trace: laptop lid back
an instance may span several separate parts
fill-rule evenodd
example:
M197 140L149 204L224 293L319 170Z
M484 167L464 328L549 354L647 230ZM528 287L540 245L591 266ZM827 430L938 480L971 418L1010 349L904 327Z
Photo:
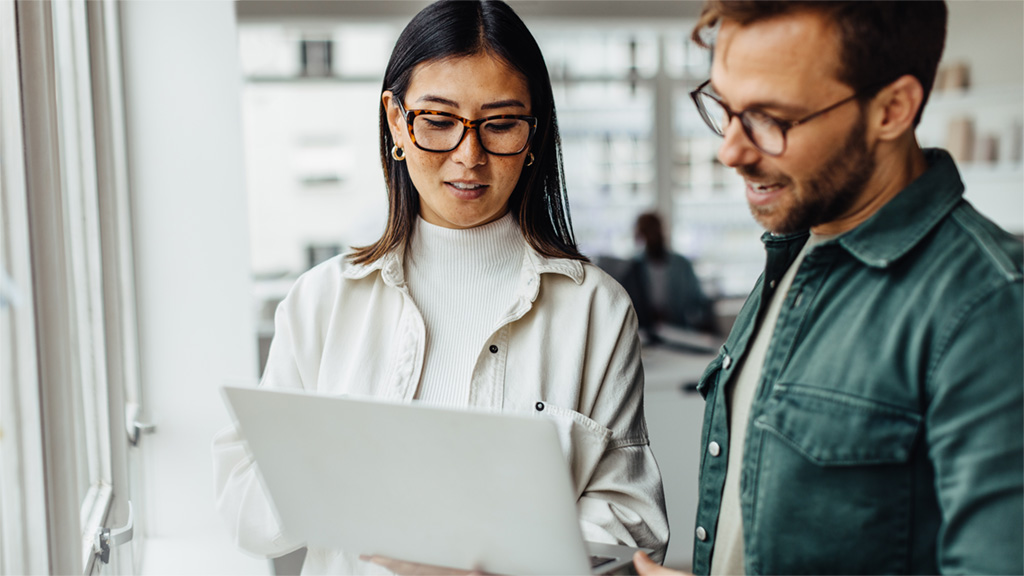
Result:
M271 496L286 534L315 547L340 548L356 554L377 554L420 563L498 573L531 574L589 574L589 556L579 528L571 480L554 424L543 418L455 410L252 388L224 387L224 393Z

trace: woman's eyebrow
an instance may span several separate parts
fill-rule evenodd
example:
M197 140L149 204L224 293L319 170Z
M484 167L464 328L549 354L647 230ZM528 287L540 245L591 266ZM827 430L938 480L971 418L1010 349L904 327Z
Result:
M438 104L455 108L459 107L458 103L449 99L434 95L427 94L422 96L416 100L417 103L426 102Z
M511 107L526 108L525 104L515 99L505 99L507 100L502 100L485 104L480 108L486 110L491 109L504 108Z
M459 108L459 103L448 98L430 94L426 94L416 100L417 104L423 102L438 104L455 108ZM482 105L481 109L485 110L511 107L526 108L525 104L518 100L514 99L507 99L488 103Z

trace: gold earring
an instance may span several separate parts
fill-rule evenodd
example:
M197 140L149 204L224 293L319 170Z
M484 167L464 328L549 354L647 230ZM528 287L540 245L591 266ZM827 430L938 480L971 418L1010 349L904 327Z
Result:
M533 154L528 152L527 157L527 161L525 165L527 166L531 166L534 162L535 158Z
M405 156L404 149L394 145L391 151L392 156L395 160L400 162L405 160ZM398 154L401 152L401 155Z

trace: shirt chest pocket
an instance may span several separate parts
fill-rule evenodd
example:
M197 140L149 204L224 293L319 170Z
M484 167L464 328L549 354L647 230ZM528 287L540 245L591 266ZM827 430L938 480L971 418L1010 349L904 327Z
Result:
M921 418L917 413L871 400L808 386L779 384L775 388L765 411L755 420L755 426L766 431L818 466L851 466L900 463L908 461L920 428Z
M561 446L571 470L577 497L583 493L606 450L611 439L612 432L601 424L576 411L539 401L533 405L533 410L538 416L550 418L556 425Z
M758 463L752 469L745 466L741 489L746 499L753 499L753 538L770 538L773 546L758 546L760 553L753 568L756 572L825 573L838 557L851 563L842 567L850 573L904 572L907 551L900 543L908 541L914 476L913 459L915 446L919 439L922 418L918 413L880 402L811 386L777 384L763 411L752 421L753 429L762 433L748 436L748 447ZM794 557L801 558L799 567L792 563Z

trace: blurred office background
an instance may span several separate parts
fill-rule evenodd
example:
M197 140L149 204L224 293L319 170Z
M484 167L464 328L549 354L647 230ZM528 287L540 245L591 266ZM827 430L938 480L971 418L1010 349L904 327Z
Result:
M377 113L383 70L398 32L426 1L245 0L238 2L0 2L0 192L4 193L2 363L0 450L0 573L65 572L145 574L294 573L298 558L271 563L238 552L213 509L210 439L229 419L218 390L222 384L257 382L273 332L273 310L299 274L328 257L376 238L385 224L386 202L377 149ZM747 212L741 181L715 158L719 140L702 124L687 94L708 76L709 56L687 40L701 3L682 0L511 0L545 51L555 90L573 224L582 251L612 270L637 252L633 229L637 214L655 210L665 222L671 248L691 259L705 291L713 299L724 330L763 265L760 229ZM971 203L1013 233L1024 234L1024 42L1024 2L953 0L943 70L918 132L922 145L948 147L958 160ZM690 562L702 400L686 391L702 371L717 338L684 333L689 350L651 346L644 350L651 443L664 473L672 533L666 564L686 569ZM85 214L61 245L70 246L65 290L83 301L82 328L67 346L71 369L50 374L53 320L31 320L32 309L66 299L30 279L37 246L47 238L29 233L48 209L30 194L35 178L51 172L83 184L85 202L71 199L68 214ZM28 148L46 117L32 102L49 97L60 157L75 158L49 167L16 150L19 140ZM127 522L131 498L136 537L105 565L90 554L96 522L115 528ZM31 471L58 468L46 449L54 438L68 438L63 457L76 473L42 482ZM53 408L50 387L69 386L67 405ZM112 80L102 90L86 80L102 67ZM78 558L52 549L69 541L83 547ZM98 394L110 392L109 411L96 410ZM125 350L118 369L109 368L112 349ZM87 362L90 355L108 359L106 372ZM121 225L111 245L107 228L111 217ZM81 520L58 534L60 516ZM75 138L96 132L95 144L74 144ZM108 276L107 261L120 261L119 275ZM105 200L107 179L121 199ZM52 87L32 66L59 79ZM51 494L72 483L56 504ZM21 181L13 162L28 165ZM122 150L105 163L107 150ZM40 46L26 44L39 33ZM112 324L124 327L113 339Z

